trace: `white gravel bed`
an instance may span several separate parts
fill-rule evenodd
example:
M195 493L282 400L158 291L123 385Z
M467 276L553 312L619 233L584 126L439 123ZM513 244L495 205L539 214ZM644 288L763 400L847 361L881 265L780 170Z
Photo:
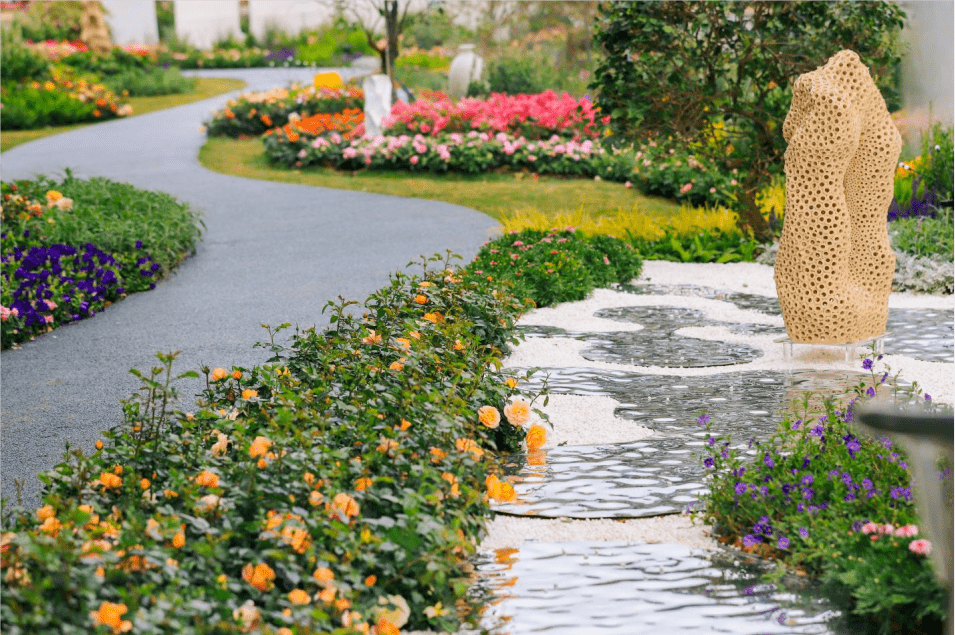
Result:
M763 356L753 362L719 367L697 368L642 367L585 360L580 354L590 344L570 338L530 338L518 345L504 361L504 367L580 367L677 376L703 376L729 372L796 369L800 368L862 370L859 362L846 363L843 348L795 344L792 361L785 361L783 345L774 341L778 336L749 336L731 333L726 326L682 327L676 333L688 337L745 344L760 349ZM717 547L704 526L694 525L687 515L674 515L622 521L520 518L500 515L491 522L479 548L490 550L518 546L528 541L567 541L594 540L675 543L710 549ZM684 296L634 295L601 288L582 301L531 311L520 320L521 325L549 326L577 332L636 331L641 326L593 317L599 309L628 306L668 306L700 309L709 318L729 322L743 322L783 326L782 318L740 309L729 302ZM645 438L652 431L612 415L617 402L610 397L551 395L549 406L541 408L554 423L546 446L618 443ZM772 266L749 263L705 264L646 261L639 281L661 284L690 285L776 297ZM937 402L955 404L955 364L921 361L889 354L875 366L879 372L886 366L906 381L914 381ZM889 300L890 308L955 309L955 297L893 292ZM857 355L866 352L860 346Z
M545 424L547 431L547 440L543 448L548 449L562 444L573 445L593 445L611 443L624 443L639 440L655 434L653 430L614 415L614 411L621 403L606 396L583 396L550 394L548 405L539 408L548 416L553 429Z
M655 543L682 544L709 550L716 549L719 544L709 535L707 527L693 523L690 516L681 513L648 518L619 520L609 519L579 520L575 519L539 519L497 515L488 526L488 533L480 545L481 550L492 550L517 547L526 542L618 541L633 543Z

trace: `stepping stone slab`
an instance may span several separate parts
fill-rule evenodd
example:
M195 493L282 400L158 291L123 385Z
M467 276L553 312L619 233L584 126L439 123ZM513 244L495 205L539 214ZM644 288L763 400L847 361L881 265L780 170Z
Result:
M743 566L722 552L710 552L673 544L631 544L612 542L569 542L561 543L526 543L518 549L505 549L483 554L477 565L478 577L498 598L485 612L483 624L490 628L503 622L503 631L515 635L543 632L553 635L585 633L622 634L665 632L753 634L832 633L825 623L837 615L825 601L797 589L788 589L759 583L759 569Z

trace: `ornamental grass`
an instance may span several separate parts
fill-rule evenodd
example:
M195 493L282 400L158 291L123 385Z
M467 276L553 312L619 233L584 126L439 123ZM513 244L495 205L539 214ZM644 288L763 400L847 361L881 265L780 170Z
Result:
M177 397L175 379L199 373L173 373L175 353L157 355L160 363L148 373L135 371L142 388L123 403L125 424L105 433L90 456L71 450L62 465L40 476L46 485L40 510L7 509L2 551L5 588L0 605L0 627L9 634L75 631L155 633L291 632L396 633L402 628L453 631L463 622L476 622L480 599L470 594L473 570L470 558L489 514L488 500L514 501L514 486L500 471L500 457L540 447L548 432L533 404L539 396L520 390L519 378L498 370L509 345L515 343L514 323L532 299L514 295L506 280L452 265L450 256L422 259L421 275L394 274L389 284L367 298L360 317L345 300L325 306L331 314L329 328L298 330L282 344L276 336L289 325L272 328L263 346L273 354L268 363L250 368L202 368L207 384L192 413L169 410Z

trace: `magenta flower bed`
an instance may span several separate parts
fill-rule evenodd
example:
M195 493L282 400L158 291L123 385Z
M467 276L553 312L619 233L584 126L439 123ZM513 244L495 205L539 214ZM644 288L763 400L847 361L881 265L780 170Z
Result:
M455 103L442 93L433 94L433 98L412 103L396 103L383 123L386 133L393 136L477 131L482 132L505 132L533 140L547 138L556 135L577 140L598 137L603 126L609 123L609 116L601 117L588 98L577 99L565 93L559 95L551 90L543 93L531 95L493 94L486 100L464 98ZM365 133L363 127L356 134Z

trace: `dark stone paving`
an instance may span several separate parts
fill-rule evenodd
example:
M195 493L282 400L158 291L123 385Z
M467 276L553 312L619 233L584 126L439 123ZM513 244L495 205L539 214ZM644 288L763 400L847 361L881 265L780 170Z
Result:
M14 478L24 481L24 505L39 506L40 484L35 475L60 463L65 443L89 453L100 432L122 422L120 400L139 387L129 368L148 369L156 364L155 352L182 351L176 366L181 371L209 366L249 366L264 362L271 354L252 345L268 337L261 324L326 325L322 307L339 296L360 300L387 283L389 275L420 255L452 250L469 260L497 225L492 219L473 210L441 202L250 180L210 172L198 164L197 155L206 138L200 124L237 92L177 108L99 124L27 143L2 154L4 180L27 178L37 174L60 175L69 167L78 177L101 176L174 195L202 211L206 229L199 251L153 291L132 296L94 316L2 354L2 469L0 473L0 496L14 497ZM239 69L199 74L245 79L250 85L241 92L285 86L292 80L309 81L316 69ZM189 379L180 384L186 409L203 385Z
M590 633L630 635L638 633L727 633L735 635L760 634L833 633L825 623L835 615L824 601L810 590L760 584L758 570L745 567L722 554L713 554L675 544L629 544L609 542L565 542L561 543L526 543L519 549L498 550L478 563L477 572L499 599L484 614L484 623L512 635L528 633L573 634Z
M955 355L955 316L952 312L932 309L902 309L890 308L886 328L887 334L884 339L885 354L902 355L920 360L950 363ZM641 295L671 295L701 297L730 302L743 309L755 310L770 315L782 315L777 299L758 295L716 290L710 288L691 285L639 284L622 286L620 290ZM779 330L780 335L785 335L785 331Z

